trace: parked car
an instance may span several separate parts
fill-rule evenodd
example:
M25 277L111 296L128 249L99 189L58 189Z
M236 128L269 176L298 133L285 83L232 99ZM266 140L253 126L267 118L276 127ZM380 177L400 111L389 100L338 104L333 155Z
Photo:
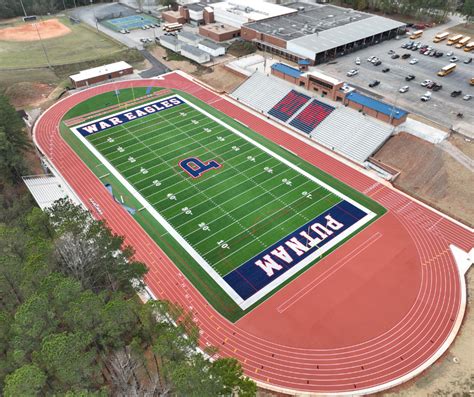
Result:
M432 81L426 85L426 88L430 89L434 89L433 88L437 83L433 81Z
M402 48L404 49L408 47L409 43L405 43L401 45L401 49Z
M420 99L422 100L420 101L426 102L430 100L431 100L431 92L427 91L424 95L422 95Z
M393 54L391 57L391 59L396 59L400 58L400 55L396 54Z
M400 88L399 91L401 93L405 93L409 90L409 86L404 86Z
M462 93L462 91L460 90L454 90L456 91L452 91L450 95L452 96L450 97L457 97L461 95Z
M453 56L453 51L450 51L446 53L446 56L450 57Z
M367 59L368 62L372 62L372 60L378 58L375 56L371 56L368 58Z
M390 71L390 68L387 67L381 70L383 71L381 72L386 73Z
M413 65L413 64L417 64L418 63L418 59L414 58L412 59L411 59L409 63Z
M395 53L396 52L392 49L391 48L388 52L388 55L391 55Z
M369 87L373 88L374 87L378 86L380 83L380 81L376 80L372 81L370 84L369 82Z
M402 55L402 59L406 59L411 57L411 54L407 53L406 53Z
M432 90L434 91L438 91L442 89L442 85L441 84L437 84L437 83L433 86Z
M431 50L429 54L430 57L432 57L436 55L436 50Z
M374 62L373 63L374 66L378 66L382 64L383 63L379 60L377 60Z
M351 69L353 70L349 70L347 73L347 76L350 77L352 77L358 74L359 72L359 70L357 69Z
M421 83L421 86L425 87L429 84L433 82L432 80L426 79Z
M450 62L453 63L457 62L459 59L458 57L454 56L450 58Z
M466 59L462 62L465 64L470 64L472 61L473 59L474 58L470 57Z
M406 82L407 81L410 81L414 79L415 79L415 75L411 74L405 77Z
M464 96L463 95L463 100L467 101L471 100L472 96L473 95L468 94Z
M355 61L356 66L357 65L360 65L361 63L360 57L357 57Z
M442 57L444 55L443 52L437 51L436 50L435 57L437 58Z

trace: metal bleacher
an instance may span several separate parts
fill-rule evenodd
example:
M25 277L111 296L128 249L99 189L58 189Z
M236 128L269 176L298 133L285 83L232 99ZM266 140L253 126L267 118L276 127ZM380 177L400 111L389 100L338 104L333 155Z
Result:
M320 98L316 99L302 93L306 92L288 82L279 79L275 77L256 72L236 89L231 96L258 111L271 116L286 125L310 137L320 144L361 164L377 150L381 147L391 134L393 130L392 126L365 115L354 109L339 105L333 107ZM285 98L293 98L292 91L298 95L298 102L293 105L286 103ZM282 110L281 103L285 105L285 112L278 112L274 110ZM310 98L303 102L300 96ZM289 113L293 114L287 118Z
M256 110L267 113L293 89L287 85L282 83L276 78L267 76L260 72L256 72L250 77L235 90L233 92L231 96L248 105Z
M311 137L323 145L357 162L362 163L377 150L379 149L392 133L392 126L364 115L350 108L341 107L332 113L311 132Z

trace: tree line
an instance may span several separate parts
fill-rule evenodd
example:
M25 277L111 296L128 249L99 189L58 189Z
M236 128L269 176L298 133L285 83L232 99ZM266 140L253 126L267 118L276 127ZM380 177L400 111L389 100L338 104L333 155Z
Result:
M243 375L240 363L232 358L209 360L217 352L212 347L203 354L199 348L199 330L188 313L178 306L167 301L153 301L143 304L136 294L144 289L143 278L147 271L145 264L135 260L133 247L124 245L124 238L114 234L103 221L94 220L87 210L65 199L57 201L46 213L32 205L31 198L23 192L19 180L25 161L18 161L29 149L28 140L14 111L3 111L10 106L7 100L0 96L0 131L3 135L2 150L2 173L0 222L0 394L6 397L55 395L60 396L194 396L198 397L230 396L237 392L241 396L255 396L256 384ZM5 130L4 115L8 116L6 123L16 127ZM6 153L5 145L12 154L8 160L3 158Z
M70 8L82 6L86 6L91 4L91 0L21 0L0 0L0 19L5 18L9 18L17 16L24 16L24 9L28 15L46 15L49 13L53 14L64 10ZM93 3L109 2L113 0L93 0Z
M444 21L449 13L458 12L469 20L474 14L474 0L464 0L460 1L454 0L340 0L335 2L341 5L344 4L352 8L359 10L369 10L381 12L388 14L399 14L417 18L424 21L429 20L437 22Z

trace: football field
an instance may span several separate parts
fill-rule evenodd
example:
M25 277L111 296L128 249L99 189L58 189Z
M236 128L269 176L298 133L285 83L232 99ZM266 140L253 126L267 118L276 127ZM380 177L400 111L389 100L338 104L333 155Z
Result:
M258 302L304 268L315 263L328 251L361 229L379 215L340 191L243 132L178 94L173 94L126 110L75 126L72 130L76 136L105 167L140 203L139 211L147 211L237 305L244 310Z

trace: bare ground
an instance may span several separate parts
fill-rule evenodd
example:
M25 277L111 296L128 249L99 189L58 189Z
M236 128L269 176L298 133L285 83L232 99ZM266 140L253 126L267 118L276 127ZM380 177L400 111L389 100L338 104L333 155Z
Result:
M471 226L474 225L474 207L472 203L472 195L474 191L474 173L439 147L406 133L401 133L389 139L385 145L375 154L375 158L401 171L400 175L395 181L395 186L415 197ZM463 146L462 151L471 152L472 146L464 145L463 141L456 139L456 143L452 144Z
M13 106L18 109L19 108L40 107L48 98L57 85L53 84L26 82L21 82L13 85L8 88L5 93L10 99Z
M211 68L198 65L186 60L175 61L165 60L166 54L166 50L160 46L155 46L149 50L153 55L172 70L181 70L192 75L198 79L209 85L218 91L230 92L238 86L244 79L230 72L223 67L223 64L216 65Z

